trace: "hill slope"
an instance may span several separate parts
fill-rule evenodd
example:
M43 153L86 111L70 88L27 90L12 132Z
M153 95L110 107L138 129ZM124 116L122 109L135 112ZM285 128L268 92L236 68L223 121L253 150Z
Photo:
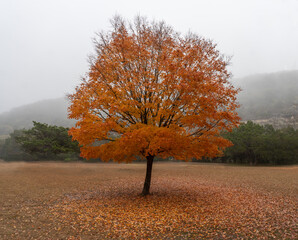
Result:
M241 79L234 79L235 85L236 85L241 87L243 91L237 96L241 106L238 112L243 119L244 120L253 120L275 118L294 118L298 116L298 71L287 71L281 72L249 76Z
M60 98L56 99L52 99L40 101L35 103L26 105L16 108L12 109L11 111L0 114L0 135L8 134L15 129L29 128L33 126L32 121L36 121L53 125L68 127L74 125L75 121L67 118L67 111L68 103L65 98Z

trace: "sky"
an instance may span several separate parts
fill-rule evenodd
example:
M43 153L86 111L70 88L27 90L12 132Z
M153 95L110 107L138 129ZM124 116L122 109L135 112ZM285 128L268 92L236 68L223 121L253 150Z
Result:
M191 31L211 40L216 43L221 53L232 57L230 70L235 78L243 77L248 75L298 69L298 0L153 0L148 1L134 0L4 0L0 0L0 113L19 106L45 99L62 97L74 91L75 87L80 83L80 79L88 70L87 58L94 50L92 40L98 31L110 29L109 21L116 13L131 21L137 15L145 16L150 20L163 20L182 34Z

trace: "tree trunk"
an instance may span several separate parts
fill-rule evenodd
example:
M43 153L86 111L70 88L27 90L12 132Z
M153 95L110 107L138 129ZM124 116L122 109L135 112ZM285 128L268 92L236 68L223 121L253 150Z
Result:
M144 196L149 194L151 179L152 168L154 156L149 155L149 156L146 157L147 161L147 164L146 175L143 189L142 194Z

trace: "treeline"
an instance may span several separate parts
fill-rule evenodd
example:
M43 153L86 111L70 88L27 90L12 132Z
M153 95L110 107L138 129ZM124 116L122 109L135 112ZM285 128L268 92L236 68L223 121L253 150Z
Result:
M246 123L242 123L239 128L235 128L232 132L223 134L223 136L231 141L235 145L226 149L222 157L214 159L204 159L203 161L228 163L254 165L273 165L298 164L298 130L291 128L275 129L270 125L262 126L249 121ZM33 122L33 128L26 130L16 130L10 134L10 137L4 140L0 140L0 158L9 161L40 161L44 160L81 161L86 161L79 157L79 147L78 142L72 141L68 133L68 128L53 126L37 122ZM155 158L158 161L164 161L173 160L172 158L166 159ZM98 158L91 161L100 161Z
M224 134L224 137L230 140L235 145L226 149L224 155L224 156L219 160L226 163L231 163L255 165L273 165L294 164L298 164L298 131L291 127L280 129L275 129L270 125L261 126L250 121L246 123L242 123L239 128L235 128L232 132Z

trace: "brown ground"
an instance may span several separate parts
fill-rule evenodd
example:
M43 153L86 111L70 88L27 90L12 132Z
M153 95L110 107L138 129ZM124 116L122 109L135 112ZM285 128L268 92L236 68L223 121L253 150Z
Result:
M67 163L6 163L0 162L0 239L152 239L298 239L297 225L298 219L297 209L298 197L298 167L246 167L211 164L183 163L158 163L153 166L152 195L145 197L140 196L145 175L145 164L105 164Z

